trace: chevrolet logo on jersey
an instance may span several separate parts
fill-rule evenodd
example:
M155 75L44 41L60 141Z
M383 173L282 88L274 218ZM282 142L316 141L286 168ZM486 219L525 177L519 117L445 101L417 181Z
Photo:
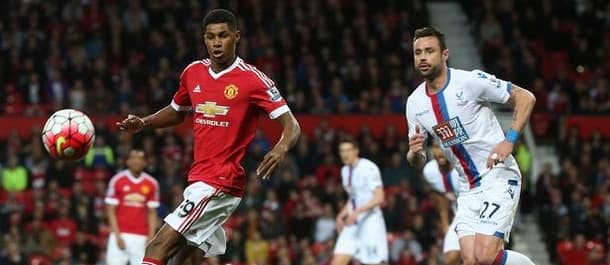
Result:
M219 115L226 116L229 110L229 107L225 106L220 106L215 102L207 101L203 104L197 104L195 111L197 113L202 113L204 117L208 117L212 118L217 116L215 115Z

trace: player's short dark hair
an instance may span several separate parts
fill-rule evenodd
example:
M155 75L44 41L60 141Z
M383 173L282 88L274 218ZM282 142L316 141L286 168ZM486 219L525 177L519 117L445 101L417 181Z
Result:
M345 137L341 139L340 139L338 143L340 145L346 143L347 143L351 144L354 148L359 149L359 145L357 140L352 137Z
M417 29L414 34L413 41L423 37L428 37L432 36L437 38L439 42L441 50L443 50L447 49L445 38L445 36L441 31L434 27L424 27Z
M211 24L226 23L232 31L237 29L237 21L236 17L231 11L224 9L213 9L204 17L203 22L204 31L207 25Z

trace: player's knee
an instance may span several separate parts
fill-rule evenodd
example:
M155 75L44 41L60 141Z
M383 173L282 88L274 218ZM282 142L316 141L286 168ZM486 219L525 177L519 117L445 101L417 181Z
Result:
M485 249L481 249L481 250L476 252L475 254L476 264L479 265L492 265L494 262L497 256L498 252L496 251L490 251Z
M464 265L477 265L477 263L474 255L468 255L466 256L462 256L462 261Z

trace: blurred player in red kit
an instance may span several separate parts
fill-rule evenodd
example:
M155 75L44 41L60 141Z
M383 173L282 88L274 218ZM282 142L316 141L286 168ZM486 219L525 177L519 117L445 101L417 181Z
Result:
M145 153L140 150L131 150L126 162L128 169L119 172L110 179L105 202L107 206L108 217L112 232L109 236L106 257L106 264L115 265L139 264L143 257L146 244L153 237L157 224L157 216L156 209L159 205L159 185L154 178L143 171L146 165Z
M209 12L203 20L203 39L210 58L192 62L181 74L179 87L170 105L149 116L142 118L132 115L117 124L120 129L129 132L137 132L145 128L161 128L173 126L183 122L188 111L193 111L194 149L194 160L188 174L189 185L184 191L182 203L164 219L165 223L147 246L143 264L149 265L166 264L170 259L177 264L189 262L198 263L203 256L208 257L224 254L226 247L226 239L222 226L239 204L246 184L246 172L240 164L248 145L254 137L260 112L264 112L283 127L282 135L278 143L266 155L255 171L259 177L268 178L284 158L287 151L294 146L300 134L300 127L272 80L253 66L246 63L236 55L236 45L240 39L240 34L234 14L225 9L216 9Z

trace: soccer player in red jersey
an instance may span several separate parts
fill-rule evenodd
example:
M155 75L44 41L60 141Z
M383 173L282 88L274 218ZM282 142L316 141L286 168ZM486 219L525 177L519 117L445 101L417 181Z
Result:
M235 16L228 10L216 9L209 12L203 20L203 38L210 58L195 61L186 67L182 73L179 86L170 105L149 116L142 118L132 115L117 124L120 129L130 132L137 132L145 128L162 128L176 125L184 121L187 111L193 110L194 150L194 160L188 174L189 186L185 189L182 203L164 219L165 223L147 247L143 264L149 265L166 264L171 257L178 265L190 257L215 256L225 253L226 239L222 226L238 205L243 195L246 182L246 173L240 164L248 145L254 137L259 115L262 110L271 118L279 122L283 128L281 139L264 158L255 171L259 177L268 178L285 156L286 152L295 144L300 134L300 127L272 80L253 66L246 63L236 55L236 44L241 39Z
M159 184L154 178L143 171L146 165L144 152L140 150L131 150L126 162L128 169L119 172L110 179L105 202L107 206L108 217L112 232L109 236L106 257L106 264L113 265L139 264L144 256L146 242L153 237L157 224L157 216L156 209L159 205Z

